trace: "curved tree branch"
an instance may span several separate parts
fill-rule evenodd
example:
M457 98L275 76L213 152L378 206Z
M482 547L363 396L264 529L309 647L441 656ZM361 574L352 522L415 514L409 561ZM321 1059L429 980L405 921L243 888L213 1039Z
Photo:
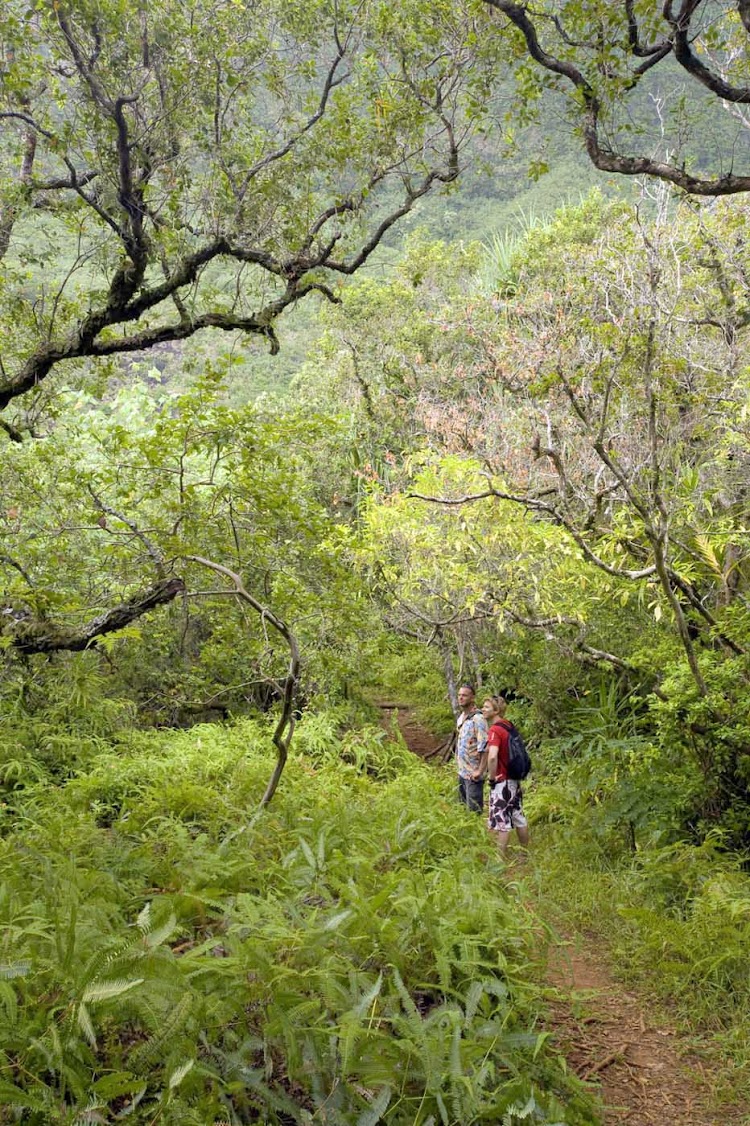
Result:
M287 674L282 683L282 711L273 735L273 742L277 752L277 762L261 802L261 808L269 804L275 793L288 756L288 752L295 726L295 710L299 686L300 670L300 655L296 637L285 623L247 591L239 575L223 565L199 556L187 556L188 560L199 564L229 579L234 585L236 596L253 608L260 615L262 622L268 622L283 638L289 649L289 662Z
M491 488L481 493L454 498L433 496L416 493L407 494L409 498L422 500L429 503L451 506L460 506L492 497L518 504L530 511L541 512L547 515L552 522L565 529L572 537L586 559L599 569L612 576L632 581L638 581L656 574L656 566L652 565L638 570L631 570L614 567L598 556L591 548L577 527L559 511L554 505L541 501L536 498L513 494Z
M623 156L601 143L599 132L600 101L583 71L568 59L556 57L542 46L536 26L529 17L527 6L508 0L484 0L489 6L503 13L523 36L528 54L542 68L569 81L574 88L581 105L581 123L587 153L593 164L602 171L631 176L646 175L667 181L689 193L708 196L722 196L750 191L750 175L736 175L732 172L713 178L693 175L681 166L643 156ZM634 86L644 72L668 54L674 54L680 64L698 80L728 101L741 102L750 100L750 88L731 88L721 77L710 72L693 53L689 45L688 34L690 19L698 5L694 0L684 0L680 14L672 20L674 34L667 42L645 50L648 55L647 62L633 73L630 84ZM630 45L633 49L633 35L637 33L631 20L629 24Z
M678 63L693 77L723 100L735 103L750 103L750 86L736 87L727 82L722 76L712 71L694 52L691 45L691 20L703 0L684 0L676 17L671 14L671 4L665 5L665 17L673 29L672 41L674 56Z

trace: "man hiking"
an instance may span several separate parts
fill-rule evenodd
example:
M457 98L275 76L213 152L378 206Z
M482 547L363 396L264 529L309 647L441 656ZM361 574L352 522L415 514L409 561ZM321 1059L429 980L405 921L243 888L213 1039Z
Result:
M458 774L458 799L471 811L481 813L483 808L483 790L487 759L487 724L480 710L476 708L474 687L468 684L462 684L458 691L458 702L461 710L457 719L457 734L456 755Z

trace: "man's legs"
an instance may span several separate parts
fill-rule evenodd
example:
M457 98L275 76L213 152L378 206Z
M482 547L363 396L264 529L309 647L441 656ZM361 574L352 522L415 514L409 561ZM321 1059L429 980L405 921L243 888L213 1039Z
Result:
M469 810L473 812L481 813L483 808L483 781L474 781L471 779L466 779L459 776L458 783L458 796L461 803L466 805Z
M500 853L503 859L507 859L510 834L510 830L506 831L498 831L494 834L496 837ZM528 851L529 837L528 825L524 827L517 827L518 840L520 845L524 851Z
M483 798L484 786L483 781L479 781L467 780L467 808L471 811L481 814L483 809Z

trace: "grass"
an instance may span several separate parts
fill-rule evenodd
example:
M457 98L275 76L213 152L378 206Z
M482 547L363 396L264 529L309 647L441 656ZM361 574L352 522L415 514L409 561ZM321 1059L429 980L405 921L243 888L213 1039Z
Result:
M90 756L63 781L30 778L16 794L0 845L0 1007L0 1122L109 1122L126 1116L132 1123L344 1123L348 1124L553 1123L589 1126L596 1120L589 1101L541 1032L542 996L536 922L501 881L501 869L481 824L452 801L453 777L425 766L374 726L342 735L335 719L314 715L301 724L299 743L276 800L262 815L256 809L271 767L267 728L261 723L125 736Z
M718 1102L750 1102L750 893L750 882L738 859L723 854L716 840L708 839L701 847L690 843L644 846L634 854L605 845L588 834L582 817L574 824L534 823L534 892L538 909L564 932L603 948L615 975L642 991L651 1004L660 1005L698 1053L709 1059L712 1069L712 1092ZM544 792L537 792L539 807L544 808Z

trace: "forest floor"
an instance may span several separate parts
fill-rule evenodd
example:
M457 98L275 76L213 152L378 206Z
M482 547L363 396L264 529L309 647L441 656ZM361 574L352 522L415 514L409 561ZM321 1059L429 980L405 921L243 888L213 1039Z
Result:
M749 1126L750 1109L724 1105L719 1110L711 1107L712 1081L709 1067L686 1043L686 1039L645 994L617 980L609 963L606 941L593 933L562 938L547 951L550 994L548 1028L571 1069L590 1086L603 1105L601 1126ZM382 705L385 726L390 728L394 715L407 746L421 757L429 758L441 743L418 723L409 707Z

